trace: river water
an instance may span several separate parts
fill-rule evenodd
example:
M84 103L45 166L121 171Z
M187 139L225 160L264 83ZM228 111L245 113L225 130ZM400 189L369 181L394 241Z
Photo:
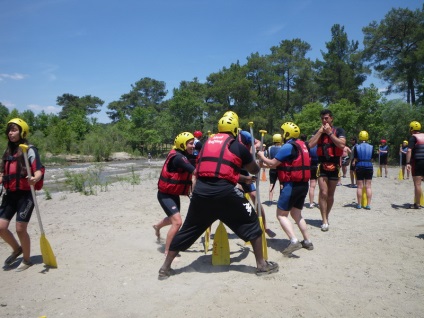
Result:
M138 160L127 160L96 163L81 163L62 166L46 166L46 170L44 178L44 185L43 189L47 189L50 193L64 191L68 191L72 188L65 182L69 179L69 175L76 175L80 174L85 178L89 177L95 180L96 183L105 184L115 182L121 180L130 178L133 174L137 177L141 178L147 175L150 177L158 177L164 161L157 160L153 160L149 163L147 159L140 159Z

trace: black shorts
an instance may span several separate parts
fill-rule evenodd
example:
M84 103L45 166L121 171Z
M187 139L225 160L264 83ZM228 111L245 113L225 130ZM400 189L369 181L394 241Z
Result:
M313 180L317 180L317 166L311 166L311 175L310 179Z
M336 165L336 169L333 171L328 171L324 170L322 164L319 164L319 168L317 174L318 177L324 177L329 179L327 180L339 180L340 172L340 166Z
M158 201L168 217L170 217L175 214L180 212L180 199L179 195L175 195L167 194L160 192L158 192L157 197Z
M8 191L4 194L0 208L0 218L10 221L16 213L16 222L22 222L27 223L30 221L31 217L34 207L34 202L32 196L31 191Z
M373 176L373 169L367 169L359 167L356 170L356 180L372 180Z
M172 241L170 247L170 251L183 251L189 248L206 230L215 220L220 220L234 232L239 237L245 241L250 241L262 235L262 230L259 224L258 216L253 208L240 189L234 188L227 196L218 198L211 197L206 198L193 194L189 207L186 218L181 228Z
M424 176L424 160L415 160L417 161L412 161L411 173L413 177L418 176Z
M278 178L278 174L277 169L271 169L270 168L269 173L270 184L275 184Z
M381 165L387 165L388 156L380 156L379 163Z

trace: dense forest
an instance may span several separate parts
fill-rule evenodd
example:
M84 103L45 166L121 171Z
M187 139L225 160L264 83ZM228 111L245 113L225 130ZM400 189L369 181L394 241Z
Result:
M302 132L310 136L321 124L319 113L324 107L333 111L335 125L345 128L348 138L355 136L362 130L368 130L372 144L377 145L380 139L387 139L391 152L392 161L398 160L398 149L402 141L408 138L409 121L416 120L424 124L424 6L420 11L399 8L390 10L380 22L373 21L363 28L363 48L360 49L359 42L350 40L342 25L336 24L331 27L331 39L325 43L326 51L321 51L322 59L312 60L306 57L312 46L300 39L287 39L270 48L269 54L251 53L244 65L237 61L208 76L205 83L200 83L196 77L191 81L183 81L173 90L171 98L165 99L168 93L165 81L144 77L131 86L131 90L107 105L107 113L111 121L107 124L98 123L94 117L105 104L101 97L91 96L77 96L67 93L57 97L57 105L62 107L59 114L34 113L28 110L21 113L14 109L10 110L0 103L0 121L3 131L9 119L19 117L27 121L31 130L29 141L38 147L41 153L93 155L98 162L108 158L111 152L124 151L137 155L144 155L149 151L155 156L163 156L163 145L172 143L175 136L182 131L216 131L217 121L225 111L231 110L239 114L241 127L247 130L249 121L253 121L256 132L263 128L269 132L264 138L265 143L271 143L272 136L285 121L293 121L300 126ZM375 86L365 87L364 83L373 71L387 86L386 92L379 92ZM403 98L390 100L386 97L394 93ZM6 138L2 138L0 142L4 149Z

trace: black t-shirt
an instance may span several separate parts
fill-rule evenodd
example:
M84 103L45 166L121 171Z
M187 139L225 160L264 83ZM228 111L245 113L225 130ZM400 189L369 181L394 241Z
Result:
M229 191L233 191L235 185L231 183L227 180L218 178L209 178L203 177L197 179L195 189L194 187L193 195L198 195L198 196L207 198L214 197L221 197L227 195ZM243 145L236 141L231 143L229 150L242 160L242 166L246 165L252 162L253 158L251 154L247 148Z
M194 173L192 172L196 169L195 168L185 155L178 150L177 149L177 153L168 163L168 171L173 172L178 171L176 170L181 169L190 173Z

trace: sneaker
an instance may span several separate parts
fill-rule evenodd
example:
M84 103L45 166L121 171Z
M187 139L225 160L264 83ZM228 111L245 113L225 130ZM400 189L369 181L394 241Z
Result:
M4 265L8 266L9 265L10 265L16 260L18 256L22 254L22 247L19 247L17 251L15 251L5 260Z
M357 204L356 207L356 209L361 209L363 207L359 204Z
M314 248L313 244L311 243L313 242L307 242L307 244L304 240L302 241L301 242L302 248L304 248L308 250L313 250Z
M295 243L290 242L290 244L282 251L283 255L287 255L286 256L293 253L293 252L302 248L302 245L299 241Z
M412 204L408 207L411 209L420 209L421 207L421 206L415 203L413 204Z
M355 184L350 187L352 188L357 188L357 185Z
M364 209L369 210L371 209L370 205L368 205L364 207Z
M329 230L329 224L322 224L321 228L322 229L320 230L325 232Z
M315 206L315 204L314 203L310 203L309 206L309 208L314 208Z

